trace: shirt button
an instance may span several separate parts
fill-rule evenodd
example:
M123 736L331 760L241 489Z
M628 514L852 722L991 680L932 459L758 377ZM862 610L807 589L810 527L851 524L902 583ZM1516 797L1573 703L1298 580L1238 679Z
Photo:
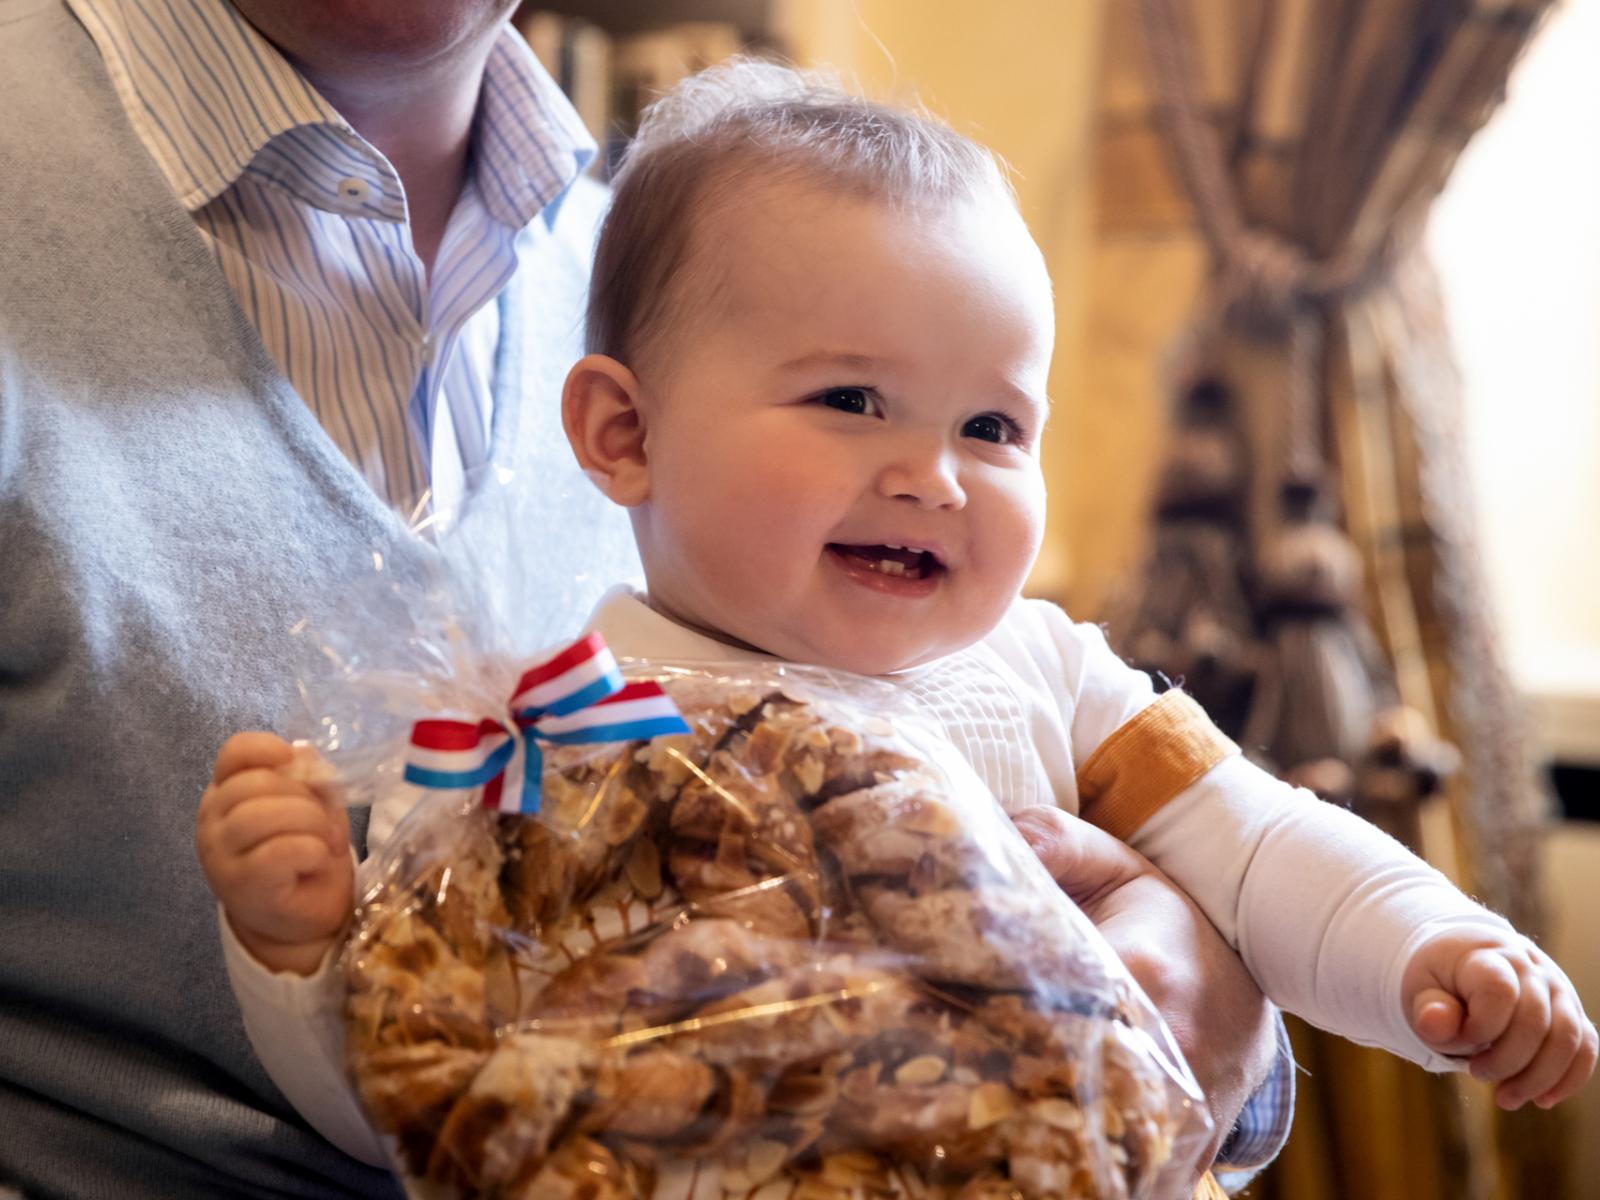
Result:
M419 344L420 357L424 364L431 364L434 352L434 339L430 333L424 336Z
M370 194L369 185L362 179L355 177L348 177L339 181L337 186L339 194L345 201L355 204L361 204L366 202Z

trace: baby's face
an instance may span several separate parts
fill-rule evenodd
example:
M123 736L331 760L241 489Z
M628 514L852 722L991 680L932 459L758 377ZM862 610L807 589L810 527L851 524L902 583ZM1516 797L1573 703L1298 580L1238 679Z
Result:
M1038 550L1045 512L1038 453L1054 327L1049 281L1038 251L1014 210L998 198L907 213L874 201L791 185L769 185L742 196L701 229L685 305L696 304L660 355L663 369L641 371L640 407L647 432L650 494L634 515L652 603L669 616L784 658L872 674L903 669L971 644L995 625L1017 594Z

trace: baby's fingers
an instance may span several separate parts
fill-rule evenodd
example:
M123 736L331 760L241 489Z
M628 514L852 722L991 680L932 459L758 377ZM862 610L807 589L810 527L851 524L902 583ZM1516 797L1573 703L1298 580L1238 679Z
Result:
M1525 998L1525 990L1519 970L1502 949L1485 949L1472 950L1464 956L1455 973L1455 992L1465 1007L1466 1012L1457 1040L1468 1047L1486 1047L1494 1043L1506 1033ZM1526 1050L1530 1058L1536 1044ZM1519 1068L1523 1063L1517 1063L1511 1070Z
M304 784L289 778L280 770L262 767L243 769L208 787L202 797L200 821L226 821L236 807L245 802L265 797L281 798L293 796L313 798L312 790Z
M326 853L343 854L347 847L347 830L342 823L343 813L316 799L293 795L264 797L243 801L231 810L216 831L217 848L231 855L244 856L264 842L277 837L304 835L319 839Z
M1594 1061L1594 1029L1582 1012L1575 993L1562 975L1548 983L1550 991L1549 1023L1541 1043L1529 1063L1520 1071L1500 1083L1495 1092L1495 1100L1502 1108L1513 1109L1530 1099L1538 1098L1546 1107L1561 1100L1586 1079ZM1562 1087L1573 1067L1584 1067L1581 1075L1564 1091ZM1533 982L1536 986L1543 981L1536 977Z
M212 778L213 784L220 783L241 771L257 768L279 768L287 765L294 756L293 747L281 737L267 732L243 732L231 736L220 749Z
M1593 1023L1584 1018L1580 1032L1580 1046L1567 1069L1555 1086L1534 1097L1534 1101L1540 1108L1548 1108L1572 1095L1587 1082L1594 1072L1600 1052L1600 1038Z
M1538 972L1521 971L1519 992L1504 1030L1488 1048L1471 1059L1470 1069L1473 1076L1481 1081L1502 1082L1512 1078L1527 1068L1541 1049L1550 1030L1552 997L1548 981Z
M1457 998L1450 993L1438 988L1428 988L1419 993L1413 1005L1412 1026L1420 1037L1442 1054L1459 1054L1477 1047L1469 1043L1461 1043L1460 1034L1465 1011Z
M267 839L253 847L246 856L250 869L271 887L281 887L289 885L300 879L316 876L327 869L329 857L325 841L318 837L302 834L292 834Z

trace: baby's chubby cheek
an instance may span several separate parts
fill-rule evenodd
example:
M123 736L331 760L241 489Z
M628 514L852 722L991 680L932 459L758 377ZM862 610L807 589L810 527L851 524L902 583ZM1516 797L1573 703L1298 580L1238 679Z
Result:
M684 520L688 513L678 513L670 523L661 521L658 513L635 512L635 532L652 605L681 623L715 636L756 644L750 633L772 622L761 621L771 611L771 573L762 561L764 546L743 536L738 519L727 513L722 521Z

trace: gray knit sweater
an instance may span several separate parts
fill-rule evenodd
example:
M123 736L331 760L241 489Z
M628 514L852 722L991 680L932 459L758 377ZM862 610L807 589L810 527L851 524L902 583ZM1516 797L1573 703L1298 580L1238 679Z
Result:
M300 1124L253 1060L222 970L213 906L192 852L196 804L218 744L235 729L284 727L299 658L288 629L301 616L319 620L378 550L403 577L436 557L370 491L272 364L186 214L127 126L92 43L58 0L0 0L0 1182L33 1197L139 1198L390 1195L392 1183L343 1157ZM556 413L560 377L574 355L595 205L572 198L560 212L557 245L506 294L493 456L549 500L530 522L531 547L548 565L552 599L580 623L600 587L635 564L625 524L577 477Z

